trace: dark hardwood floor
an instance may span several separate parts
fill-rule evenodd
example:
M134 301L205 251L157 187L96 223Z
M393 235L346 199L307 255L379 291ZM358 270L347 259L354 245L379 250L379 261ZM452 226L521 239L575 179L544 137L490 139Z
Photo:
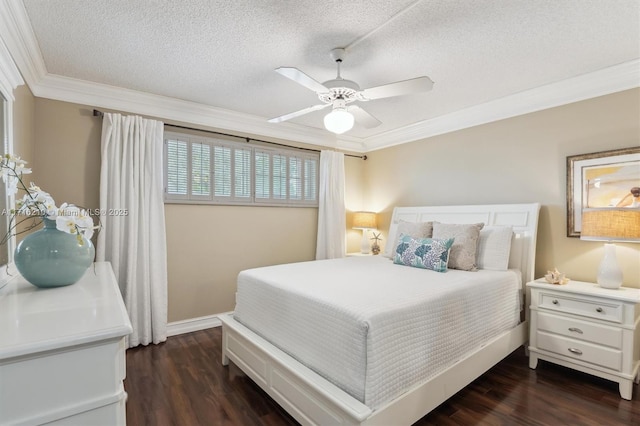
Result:
M129 425L293 425L298 424L232 363L227 367L221 366L221 328L207 330L171 337L163 344L131 349L127 351L127 376L124 387L128 393L127 420ZM419 421L419 425L640 425L640 387L634 385L633 401L622 400L618 394L618 384L541 361L536 370L529 370L523 347L519 349Z

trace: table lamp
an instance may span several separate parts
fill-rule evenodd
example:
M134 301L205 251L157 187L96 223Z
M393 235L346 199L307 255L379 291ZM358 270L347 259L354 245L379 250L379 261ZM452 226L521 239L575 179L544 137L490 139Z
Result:
M616 256L616 248L614 242L640 242L640 208L589 208L582 211L581 239L592 241L606 241L604 257L598 269L597 283L603 288L618 289L622 284L622 271L618 264Z
M370 249L368 240L367 231L372 229L376 229L376 214L373 212L359 211L354 213L353 220L353 229L362 229L363 234L361 244L361 254L368 254Z

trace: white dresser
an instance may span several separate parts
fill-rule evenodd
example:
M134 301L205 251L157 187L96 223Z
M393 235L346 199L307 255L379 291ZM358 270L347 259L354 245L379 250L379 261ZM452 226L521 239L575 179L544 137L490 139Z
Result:
M126 424L125 407L126 395L123 385L125 374L125 338L132 330L117 283L110 264L102 261L89 268L81 280L73 285L50 289L40 289L17 277L0 290L0 424L26 424L33 425L47 423L59 425L122 425Z
M640 362L640 340L638 335L640 328L640 289L622 287L618 290L604 289L593 283L571 281L565 285L551 285L542 280L537 280L526 284L531 291L530 318L530 368L535 369L539 359L548 361L617 382L619 387L621 397L628 400L632 397L633 381L638 381Z

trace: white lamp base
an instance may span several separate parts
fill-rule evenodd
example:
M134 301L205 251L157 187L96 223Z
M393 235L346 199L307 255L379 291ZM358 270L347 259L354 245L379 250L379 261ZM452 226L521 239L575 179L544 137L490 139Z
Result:
M361 253L364 254L368 254L370 250L369 242L367 232L369 231L366 229L362 229L363 237L362 235L361 246Z
M611 289L617 289L621 287L622 283L622 271L617 262L615 244L610 243L606 243L604 257L599 267L597 281L601 287Z

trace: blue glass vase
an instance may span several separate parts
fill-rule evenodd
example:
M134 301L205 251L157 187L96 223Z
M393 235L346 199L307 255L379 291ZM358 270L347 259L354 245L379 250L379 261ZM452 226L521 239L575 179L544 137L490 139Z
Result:
M55 220L43 218L44 228L29 235L22 240L15 249L14 261L18 270L26 280L37 287L46 288L65 286L73 284L81 278L94 260L95 250L91 241L83 237L83 243L78 242L77 235L66 233L57 229Z

